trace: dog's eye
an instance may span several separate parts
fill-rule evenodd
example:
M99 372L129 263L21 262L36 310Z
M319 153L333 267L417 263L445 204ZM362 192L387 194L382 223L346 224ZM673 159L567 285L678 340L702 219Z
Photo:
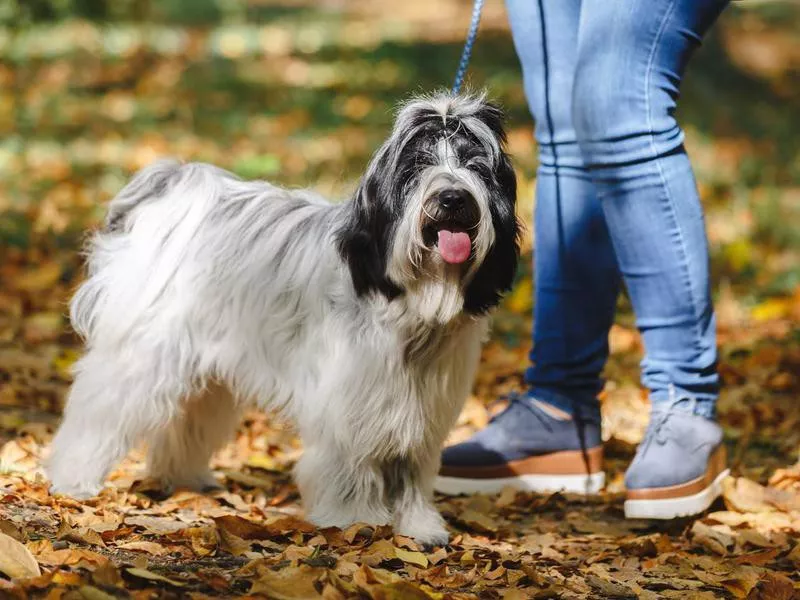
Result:
M490 178L491 176L491 167L487 164L485 160L476 158L470 160L465 163L465 167L470 170L476 173L483 179Z

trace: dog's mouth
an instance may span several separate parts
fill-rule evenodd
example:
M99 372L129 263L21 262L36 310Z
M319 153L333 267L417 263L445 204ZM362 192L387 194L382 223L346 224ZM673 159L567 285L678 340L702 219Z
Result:
M469 233L457 224L444 223L433 226L433 232L436 236L435 245L444 262L451 264L460 264L466 262L470 257L472 250L472 241Z
M435 220L428 218L422 228L423 240L427 247L436 249L444 262L451 264L461 264L466 262L471 258L473 237L476 226L476 222L468 223L465 219L455 218L450 218Z

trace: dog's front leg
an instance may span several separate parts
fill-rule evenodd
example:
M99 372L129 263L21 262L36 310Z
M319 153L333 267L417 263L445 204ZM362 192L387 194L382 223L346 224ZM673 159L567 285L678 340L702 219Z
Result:
M375 525L390 524L391 514L385 503L381 471L367 461L354 459L352 452L343 452L333 442L327 443L322 439L306 448L296 467L295 473L309 520L321 527L334 526L343 528L358 522Z
M449 535L445 527L445 522L433 503L433 482L439 467L439 452L432 452L423 457L398 459L387 464L384 471L389 495L393 503L393 525L396 532L402 535L408 536L423 544L442 545L447 543Z

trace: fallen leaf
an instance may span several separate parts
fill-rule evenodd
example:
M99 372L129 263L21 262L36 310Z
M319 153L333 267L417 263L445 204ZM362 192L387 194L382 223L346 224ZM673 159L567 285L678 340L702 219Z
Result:
M798 597L792 580L778 573L766 572L747 596L747 600L794 600Z
M78 528L71 526L67 520L63 519L59 528L56 534L56 539L69 541L91 545L102 546L106 545L98 532L87 528Z
M382 539L374 542L364 549L360 554L360 562L367 566L376 567L383 562L397 557L396 552L397 548L388 540Z
M0 571L9 577L13 579L36 577L41 575L41 571L36 560L28 548L13 538L3 533L0 533Z
M720 526L711 527L697 520L693 525L691 531L692 538L694 542L703 546L715 554L725 555L733 548L735 540L733 535L719 529Z
M125 572L137 578L146 580L165 583L174 587L184 587L186 583L174 580L152 572L142 568L130 567L125 569Z
M293 600L319 597L315 584L318 579L325 573L325 569L301 565L297 567L284 568L277 571L266 569L260 572L250 591L251 594L262 594L273 600Z
M375 600L433 600L431 596L423 590L409 582L405 581L399 581L388 584L385 584L371 591L372 598Z
M462 523L469 528L480 533L496 533L498 529L497 524L489 517L485 514L467 508L464 512L457 516L458 521Z
M155 556L162 556L170 552L160 544L155 542L143 541L131 541L120 544L116 544L116 548L120 549L145 552Z
M404 562L416 565L422 568L427 568L429 563L427 558L422 552L411 551L400 548L395 548L394 550L395 556Z
M596 591L601 593L604 597L623 598L628 598L635 599L637 596L630 587L621 582L608 580L593 573L586 574L586 582Z
M86 600L116 600L116 597L94 586L85 585L78 588L79 595Z

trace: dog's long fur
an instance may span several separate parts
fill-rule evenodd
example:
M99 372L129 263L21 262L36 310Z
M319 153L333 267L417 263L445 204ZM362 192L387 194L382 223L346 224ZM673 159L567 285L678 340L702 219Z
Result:
M311 192L285 190L263 182L246 182L210 165L161 162L142 170L110 204L104 230L94 236L88 258L88 278L73 298L70 315L75 329L86 339L87 353L76 365L76 376L48 466L54 491L85 497L98 493L109 470L140 440L149 442L149 471L167 485L200 488L217 484L208 469L208 458L233 435L242 407L251 402L280 411L295 422L306 448L295 473L310 519L321 526L344 526L355 522L392 523L399 532L426 542L444 542L448 536L431 500L440 448L470 389L487 327L487 313L512 283L518 253L514 174L505 153L500 111L481 97L442 95L410 101L400 110L392 135L376 153L353 200L333 205ZM473 253L465 264L448 264L436 250L436 227L467 218ZM447 188L468 194L471 202L457 215L444 214L435 199Z

